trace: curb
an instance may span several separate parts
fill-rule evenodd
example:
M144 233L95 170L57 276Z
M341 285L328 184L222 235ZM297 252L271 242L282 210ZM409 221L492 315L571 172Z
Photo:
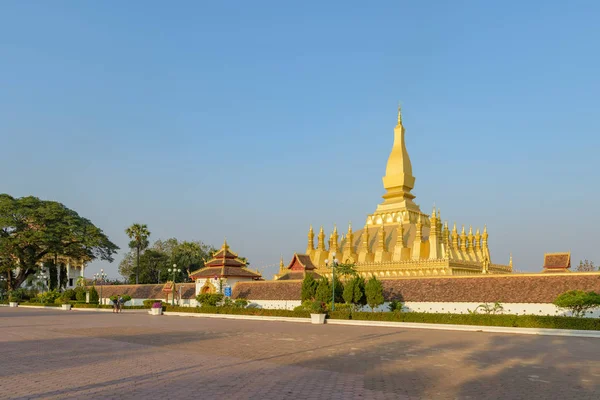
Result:
M176 312L169 312L165 311L162 315L171 316L181 316L185 317L206 318L229 319L249 320L268 321L291 322L308 323L312 323L310 318L266 316L237 315L233 314L220 314L198 313Z
M420 323L398 322L375 321L343 320L327 319L325 323L335 325L373 326L384 327L389 327L413 329L445 330L496 333L522 334L529 335L554 336L578 337L593 338L600 338L600 331L538 328L519 328L509 327L487 326L440 324Z
M336 325L363 326L370 327L388 327L393 328L416 329L458 331L513 334L549 336L577 337L592 338L600 338L600 331L582 330L551 329L545 328L523 328L469 325L418 323L378 321L344 320L327 319L325 324ZM277 317L263 316L250 316L226 314L209 314L177 312L164 312L163 315L170 316L178 316L202 318L211 318L266 321L292 322L311 323L310 318Z

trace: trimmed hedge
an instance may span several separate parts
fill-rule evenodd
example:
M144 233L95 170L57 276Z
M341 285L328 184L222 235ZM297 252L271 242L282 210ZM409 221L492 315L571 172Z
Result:
M296 317L303 318L310 318L310 311L298 311L274 309L245 308L229 307L204 306L202 307L183 307L167 305L163 305L163 311L172 312L204 313L211 314L223 314L244 315L267 316Z
M553 316L518 315L500 314L496 315L478 314L460 314L381 312L352 312L347 309L328 313L329 319L376 321L403 322L490 326L532 328L589 330L600 330L600 319ZM268 316L294 317L305 318L310 317L310 312L302 310L283 310L271 309L220 307L184 307L163 305L163 311L197 313Z
M381 321L427 323L467 325L492 326L528 328L567 329L586 330L600 330L600 319L590 318L581 318L557 316L546 316L524 315L500 314L495 315L479 314L464 314L418 313L410 312L406 313L394 312L356 312L349 314L344 311L329 313L329 318L334 319L347 319L371 321Z
M19 305L22 306L35 306L54 307L61 307L61 304L53 303L26 302L19 302Z
M72 307L75 308L96 308L113 309L113 305L107 305L87 304L73 304ZM143 306L124 306L123 309L147 309L147 307Z

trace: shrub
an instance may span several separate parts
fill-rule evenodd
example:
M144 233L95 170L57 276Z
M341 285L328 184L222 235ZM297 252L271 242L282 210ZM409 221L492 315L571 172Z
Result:
M233 307L234 303L234 301L229 297L225 297L221 306L226 307Z
M314 314L323 314L327 312L327 307L325 303L321 301L317 300L316 300L311 303L310 312Z
M22 301L22 293L21 293L17 290L12 290L14 291L10 291L8 295L10 303L11 302L18 302Z
M358 276L356 276L348 282L347 282L344 288L343 295L344 301L348 304L352 304L357 308L366 304L366 298L364 293L365 289L365 282L363 278Z
M67 289L62 293L61 298L65 300L65 301L76 300L76 294L75 290L71 289Z
M92 286L89 293L90 293L89 297L90 303L98 303L100 299L97 291L95 287L96 286Z
M318 283L310 273L306 274L302 283L301 296L303 302L307 300L314 300L315 296L318 284Z
M129 295L122 295L123 302L126 303L132 300L131 296Z
M196 301L202 305L203 306L215 306L222 301L224 297L222 293L204 293L197 296L196 297Z
M153 299L143 300L143 306L146 308L150 308L152 307L154 303L158 302L162 302L161 300Z
M396 300L392 300L389 304L388 307L391 312L397 312L395 311L401 312L402 310L402 304L400 301Z
M234 303L234 307L238 308L242 308L242 309L247 307L249 303L247 299L241 298L237 298Z
M373 313L375 308L383 304L384 302L383 291L383 287L380 281L373 275L366 284L365 287L366 302L371 308Z
M55 304L58 298L59 300L63 294L59 292L59 291L55 289L56 290L49 291L42 293L41 292L38 296L40 303Z
M314 301L315 300L325 303L331 302L332 296L332 290L331 286L326 278L321 278L319 281L315 295Z
M75 300L78 301L85 301L86 299L86 292L84 288L85 287L78 287L74 289L75 291Z
M153 309L158 308L162 308L163 306L162 307L162 302L160 301L156 301L158 302L155 302L152 306Z
M553 303L556 306L560 308L567 309L576 317L580 317L584 315L587 310L598 307L600 304L600 295L592 291L588 292L577 290L573 290L560 294Z

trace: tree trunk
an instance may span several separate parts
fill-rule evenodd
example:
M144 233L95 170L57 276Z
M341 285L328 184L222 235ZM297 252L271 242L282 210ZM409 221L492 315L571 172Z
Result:
M139 284L139 276L140 258L140 247L138 244L137 249L137 257L136 274L136 285Z

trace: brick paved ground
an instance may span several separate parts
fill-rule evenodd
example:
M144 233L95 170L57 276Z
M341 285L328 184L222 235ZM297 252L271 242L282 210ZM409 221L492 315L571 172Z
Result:
M600 339L543 337L466 332L436 331L372 327L322 326L295 323L246 321L124 314L0 308L0 398L113 399L355 399L596 399L600 398Z

